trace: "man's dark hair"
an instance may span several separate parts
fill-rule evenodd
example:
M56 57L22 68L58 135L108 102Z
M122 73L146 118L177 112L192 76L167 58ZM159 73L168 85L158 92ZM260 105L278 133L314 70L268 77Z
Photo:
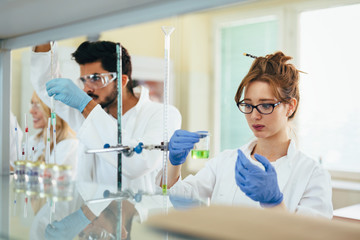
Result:
M92 42L86 41L82 43L72 55L76 62L81 65L95 62L100 61L103 67L106 71L113 72L117 72L117 64L116 43L108 41L100 41ZM133 89L133 85L131 76L132 70L131 58L127 50L121 45L122 53L122 74L127 75L129 80L127 84L127 88L130 93L134 96Z

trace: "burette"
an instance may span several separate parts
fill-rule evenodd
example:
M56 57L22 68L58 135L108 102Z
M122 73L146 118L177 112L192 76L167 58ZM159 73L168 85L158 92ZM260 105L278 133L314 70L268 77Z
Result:
M51 99L51 121L53 129L53 156L54 156L53 160L53 164L56 164L56 116L54 102L54 97L49 98ZM51 79L55 78L54 77L53 60L53 48L54 42L52 41L50 42L51 54L51 63L50 61L51 67L50 65L51 73Z
M117 110L118 140L118 146L122 145L122 48L119 42L116 44L117 64L117 88L118 92L117 101ZM118 238L119 240L122 235L122 201L118 201L117 203L118 209L118 216L120 216L117 222L116 230L118 234L117 235L117 240ZM122 192L122 153L118 151L118 173L117 177L118 191Z
M165 47L164 51L165 63L165 70L164 87L163 114L163 142L164 146L168 147L168 116L169 94L169 89L170 67L170 36L174 30L174 27L168 26L162 26L162 31L164 32L165 36ZM168 194L167 193L167 181L168 183L167 174L167 165L168 153L167 148L163 153L163 161L162 184L162 190L164 195Z

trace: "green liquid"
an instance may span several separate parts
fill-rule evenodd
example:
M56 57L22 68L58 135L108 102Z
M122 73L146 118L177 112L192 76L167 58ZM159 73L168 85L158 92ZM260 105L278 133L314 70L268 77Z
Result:
M166 194L167 192L167 185L163 184L165 185L162 185L162 190L163 194Z
M200 159L209 158L209 150L192 150L191 153L191 157L195 159Z

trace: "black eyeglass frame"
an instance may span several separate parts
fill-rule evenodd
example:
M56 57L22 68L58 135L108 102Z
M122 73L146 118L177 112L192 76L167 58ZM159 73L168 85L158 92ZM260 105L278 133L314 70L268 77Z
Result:
M268 115L272 113L274 111L275 107L281 104L281 101L278 102L273 104L271 103L263 103L256 105L249 104L244 102L244 100L243 100L237 103L238 110L239 109L242 113L247 114L251 114L253 111L255 107L259 113L264 115ZM272 106L272 108L271 112L267 113L264 113L259 110L258 106L262 106L260 105L267 105ZM241 110L240 105L243 105L241 104L246 105L244 104L251 106L251 111L249 112L245 112Z

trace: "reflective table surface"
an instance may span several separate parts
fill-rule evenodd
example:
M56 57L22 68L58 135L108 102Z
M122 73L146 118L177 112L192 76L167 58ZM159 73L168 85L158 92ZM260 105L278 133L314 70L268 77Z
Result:
M1 206L0 239L189 239L189 237L169 234L163 231L156 230L143 224L149 216L161 214L165 214L169 211L180 210L195 206L207 205L206 201L188 200L160 194L134 193L128 190L118 192L114 187L85 182L68 182L64 184L39 182L32 182L27 179L19 179L12 176L1 176Z

